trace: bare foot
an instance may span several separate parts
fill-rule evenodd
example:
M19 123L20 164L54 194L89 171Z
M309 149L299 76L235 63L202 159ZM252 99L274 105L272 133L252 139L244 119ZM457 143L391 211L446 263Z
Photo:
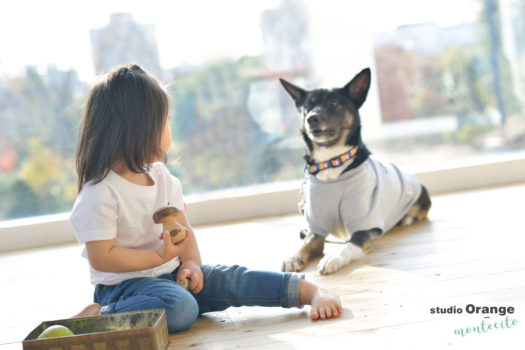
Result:
M318 288L316 292L312 295L310 318L314 320L321 319L325 319L339 316L343 311L341 303L339 297L333 292L329 290Z
M85 307L85 308L75 315L70 318L78 318L85 317L96 316L100 315L101 305L97 303L93 303Z
M343 311L341 302L337 294L329 290L320 288L308 281L302 279L299 289L299 296L301 304L306 305L311 305L310 317L314 320L331 318L339 316Z

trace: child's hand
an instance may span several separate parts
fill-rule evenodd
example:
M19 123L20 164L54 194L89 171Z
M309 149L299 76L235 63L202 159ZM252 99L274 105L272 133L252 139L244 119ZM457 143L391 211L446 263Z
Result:
M159 238L163 240L163 246L156 251L165 262L166 262L180 255L184 249L186 244L188 240L188 235L181 241L176 244L172 244L171 237L168 231L164 231Z
M179 269L177 276L177 281L182 281L188 278L189 282L189 289L193 294L197 294L202 290L203 286L203 276L202 271L199 265L191 260L187 260L189 261L184 262Z

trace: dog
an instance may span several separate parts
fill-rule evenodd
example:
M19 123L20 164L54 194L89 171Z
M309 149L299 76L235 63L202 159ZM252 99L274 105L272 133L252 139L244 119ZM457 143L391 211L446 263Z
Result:
M283 79L279 79L284 88L292 98L301 117L301 132L306 145L306 159L305 178L301 208L309 228L302 231L303 243L299 250L292 256L282 262L282 272L296 272L302 270L309 260L322 256L317 268L321 275L332 274L353 260L363 256L368 248L371 240L380 236L395 226L409 225L426 219L431 205L430 197L428 191L415 177L400 170L393 164L375 160L361 139L361 120L359 109L365 101L370 87L371 73L370 68L365 68L342 88L305 90ZM345 242L338 253L323 256L324 244L328 234L332 234Z

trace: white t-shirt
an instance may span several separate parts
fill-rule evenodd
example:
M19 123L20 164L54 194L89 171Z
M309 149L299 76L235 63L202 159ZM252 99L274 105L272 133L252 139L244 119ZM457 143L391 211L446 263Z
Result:
M163 242L159 237L163 229L162 224L155 224L152 217L154 212L159 208L169 205L184 211L185 207L180 181L170 174L164 164L159 162L153 164L148 174L155 183L151 186L143 186L132 183L110 170L106 178L97 184L87 183L80 192L75 202L70 218L77 240L81 243L93 241L114 239L116 245L128 248L139 249L155 250L162 246ZM114 285L131 278L140 277L154 277L174 271L180 264L180 259L177 257L155 268L138 271L122 273L102 272L96 270L90 266L92 284ZM87 253L85 247L81 255L87 258Z

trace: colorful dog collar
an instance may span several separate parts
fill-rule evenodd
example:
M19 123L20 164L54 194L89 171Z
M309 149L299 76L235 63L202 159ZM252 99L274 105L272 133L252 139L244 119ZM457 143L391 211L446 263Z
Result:
M326 161L321 162L309 165L308 170L309 174L314 175L323 170L331 168L335 168L341 166L346 162L354 158L358 150L358 146L354 146L347 152L339 156L330 159Z

